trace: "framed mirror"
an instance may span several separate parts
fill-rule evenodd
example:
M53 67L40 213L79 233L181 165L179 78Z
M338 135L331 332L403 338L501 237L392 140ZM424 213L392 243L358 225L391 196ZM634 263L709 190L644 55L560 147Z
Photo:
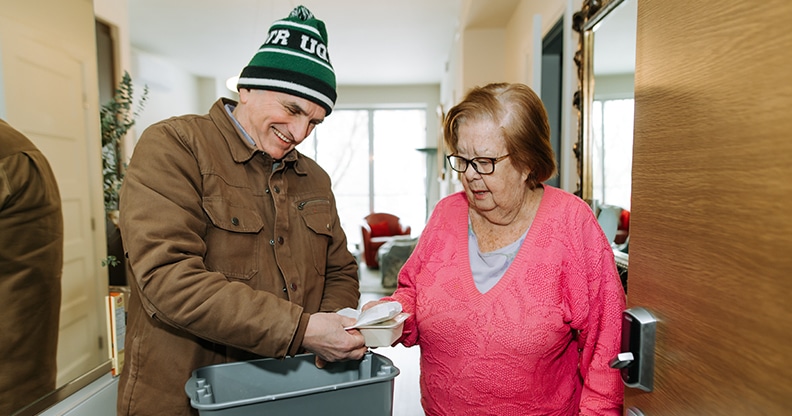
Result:
M578 136L574 148L579 176L577 194L591 205L606 235L611 241L615 251L625 287L629 242L629 214L630 210L634 105L634 86L637 13L637 0L584 0L581 9L573 16L573 29L579 33L579 42L575 56L578 78L578 88L573 102L578 114Z
M14 273L22 268L0 266L0 294L4 296L0 310L3 321L0 334L0 414L20 415L37 414L93 381L110 374L106 296L108 292L107 270L101 266L106 238L102 220L105 216L102 201L101 145L94 6L91 0L46 0L33 2L3 2L0 8L0 117L30 140L48 160L58 184L63 220L63 244L61 273L56 276L54 271ZM45 316L37 313L48 308L58 311ZM37 282L49 289L59 285L59 290L43 291ZM30 236L14 236L21 240Z

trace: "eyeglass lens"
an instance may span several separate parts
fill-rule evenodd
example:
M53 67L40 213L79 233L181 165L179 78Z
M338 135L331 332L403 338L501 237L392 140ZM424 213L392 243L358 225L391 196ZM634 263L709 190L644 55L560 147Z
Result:
M474 170L480 174L488 174L494 172L494 164L492 160L488 158L475 158L468 160L459 156L450 156L451 164L453 169L459 172L464 172L467 170L468 164L471 164Z

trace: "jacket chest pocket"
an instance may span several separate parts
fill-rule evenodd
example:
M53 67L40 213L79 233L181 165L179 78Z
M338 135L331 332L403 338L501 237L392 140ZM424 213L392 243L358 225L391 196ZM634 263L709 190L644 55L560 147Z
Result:
M249 280L260 270L260 233L263 228L263 221L261 217L256 211L249 208L236 206L222 198L205 197L203 201L203 208L212 223L207 229L205 262L207 269L222 273L229 278L244 280Z
M329 199L312 199L300 201L296 204L298 214L302 219L308 230L308 235L306 241L307 245L306 249L310 251L312 255L314 265L318 274L324 276L326 272L327 254L328 247L333 236L332 231L332 224L331 205Z

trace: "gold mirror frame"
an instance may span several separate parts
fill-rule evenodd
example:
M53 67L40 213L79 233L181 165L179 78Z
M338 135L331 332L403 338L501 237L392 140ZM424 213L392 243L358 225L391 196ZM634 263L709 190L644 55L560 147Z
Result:
M590 204L593 202L592 143L592 135L590 119L593 96L593 28L612 10L624 0L584 0L580 11L574 13L572 28L579 33L578 46L574 58L577 68L578 82L577 89L574 95L573 104L577 112L578 124L578 133L576 143L572 146L576 158L578 179L575 194Z
M577 164L578 181L575 193L590 205L594 205L593 190L594 181L592 152L593 146L593 133L591 123L591 110L593 105L594 89L594 70L593 65L594 39L594 28L614 9L625 0L584 0L581 9L573 15L573 30L579 33L579 40L574 59L577 68L578 82L577 89L574 95L573 104L578 114L578 136L573 148ZM629 256L614 247L613 251L620 279L626 294L627 290Z

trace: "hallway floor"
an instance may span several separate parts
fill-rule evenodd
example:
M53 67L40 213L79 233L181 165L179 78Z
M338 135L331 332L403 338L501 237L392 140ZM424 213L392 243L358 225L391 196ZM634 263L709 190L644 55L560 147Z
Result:
M420 403L419 370L420 348L416 347L407 348L401 345L394 346L396 347L378 348L372 350L376 353L388 357L399 370L400 374L396 377L394 384L393 411L392 416L425 416ZM361 294L360 305L373 300L377 300L392 293L393 289L383 288L381 284L381 275L379 270L369 269L361 262L360 267L360 290Z

